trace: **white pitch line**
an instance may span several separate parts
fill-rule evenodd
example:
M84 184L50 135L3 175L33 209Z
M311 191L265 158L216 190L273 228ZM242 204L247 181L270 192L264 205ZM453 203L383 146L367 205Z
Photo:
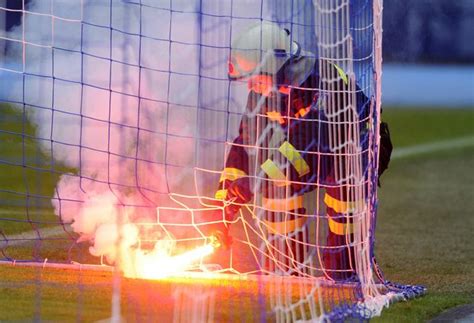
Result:
M7 240L4 240L3 236L0 236L0 249L9 246L16 246L41 240L55 236L63 234L67 234L62 226L55 226L57 227L42 228L35 230L27 231L19 234L11 235L7 235Z
M439 151L474 146L474 136L469 136L467 137L462 137L454 139L434 142L401 148L395 149L392 154L392 159L400 159L417 155Z
M434 142L402 148L395 149L392 155L392 159L400 159L417 155L439 151L474 146L474 136L468 136L454 139ZM15 246L27 243L32 240L38 238L38 233L34 230L11 236L8 236L8 240L13 240L8 242L8 246ZM65 233L62 226L40 229L39 228L41 240L47 238ZM0 214L17 213L19 211L4 211L0 210ZM5 241L0 241L0 248L6 244Z
M55 226L53 227L39 228L36 230L32 230L13 235L6 235L7 241L0 234L0 249L6 246L16 246L28 243L36 240L50 238L53 236L57 236L65 233L63 226ZM26 215L26 210L0 210L0 215ZM38 210L29 210L28 212L36 216L47 215L51 215L51 212L47 212Z

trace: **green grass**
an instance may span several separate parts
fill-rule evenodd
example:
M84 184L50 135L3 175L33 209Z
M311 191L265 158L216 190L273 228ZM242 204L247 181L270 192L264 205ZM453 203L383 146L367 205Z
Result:
M434 317L444 310L458 305L474 302L474 245L471 241L474 224L474 193L474 144L469 147L447 150L393 160L382 180L382 187L379 191L380 202L376 242L377 259L388 280L401 283L426 285L428 294L418 299L398 303L383 311L382 316L374 321L391 322L422 322ZM35 309L41 308L41 317L48 320L65 321L78 319L87 321L107 318L110 312L110 276L85 275L81 278L64 273L46 277L38 270L15 268L12 272L0 266L0 319L15 320L26 320L35 317ZM25 198L27 191L50 198L59 175L19 166L23 155L30 166L48 170L51 166L51 157L40 149L36 140L25 137L23 133L34 136L36 131L23 113L6 106L0 107L0 201L8 201L11 206L0 208L0 230L7 235L32 229L27 220ZM383 119L389 122L395 148L405 147L455 138L474 136L474 109L385 109ZM69 251L73 239L69 238L64 241L46 242L39 249L40 257L59 260L72 259L89 262L94 260L87 254L87 246L81 244ZM3 250L12 258L31 259L33 247L22 246ZM31 212L30 218L40 222L58 221L50 208L41 203L44 212ZM29 210L38 210L37 199L31 197ZM22 287L8 285L15 281L19 284L30 282ZM133 297L122 300L125 305L134 301ZM18 164L14 166L6 165L5 161ZM139 295L143 290L143 286L136 291ZM21 194L5 193L12 190ZM7 283L2 283L2 277L6 277Z
M0 283L0 321L29 321L34 320L63 322L74 321L93 321L110 317L112 282L111 274L104 272L89 272L85 275L79 271L53 270L39 270L35 268L0 266L0 275L8 281Z
M2 205L0 209L2 221L0 229L4 234L13 234L33 229L28 220L35 223L39 227L44 227L58 222L58 218L54 214L50 201L60 174L71 170L57 163L53 165L51 156L45 150L45 146L41 149L37 129L30 120L32 112L0 103L0 200Z
M425 285L428 289L428 295L418 299L394 304L375 320L385 322L422 322L432 318L444 310L459 305L474 302L474 246L472 242L472 236L474 205L472 199L474 195L474 173L471 168L474 163L474 144L468 147L455 149L393 160L388 171L382 178L383 186L379 191L380 204L376 237L376 251L378 260L387 278L396 282ZM387 109L384 113L384 119L389 122L395 148L456 138L474 136L474 110L441 110Z
M394 147L398 148L437 141L474 135L474 109L426 109L407 108L384 108L382 119L388 122L392 136Z
M216 322L243 322L262 321L265 312L261 307L270 305L268 296L273 290L268 284L262 288L267 300L265 306L259 303L261 285L255 281L229 280L224 283L220 280L174 278L160 281L149 281L129 279L121 279L122 292L121 297L122 314L126 321L135 322L171 322L177 318L173 312L176 307L193 313L180 313L183 322L187 322L191 317L195 317L197 322L205 322L201 315L210 313L210 304ZM81 272L77 270L29 268L25 267L0 266L0 277L4 277L9 283L0 283L0 319L8 321L19 320L25 321L40 317L42 321L93 321L106 319L111 316L111 296L113 285L113 275L109 272ZM301 296L294 290L293 297L297 298ZM189 305L193 302L197 302L195 308ZM10 297L1 297L6 294ZM219 302L220 298L226 301Z
M382 314L381 321L406 322L421 322L429 319L446 309L458 305L474 302L474 247L472 243L472 236L474 205L472 201L474 186L474 174L471 169L474 162L474 147L394 161L383 179L383 186L380 192L380 207L376 237L376 251L379 263L383 269L387 278L396 282L425 285L428 289L428 295L414 301L396 304Z

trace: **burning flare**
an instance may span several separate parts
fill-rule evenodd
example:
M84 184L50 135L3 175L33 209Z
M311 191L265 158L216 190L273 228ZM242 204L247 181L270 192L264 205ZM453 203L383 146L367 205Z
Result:
M198 262L221 246L220 239L216 237L210 237L208 243L178 255L173 255L176 250L176 241L172 239L165 239L155 230L144 231L144 225L137 221L138 214L142 214L141 210L122 206L115 195L110 192L105 192L88 195L82 193L81 198L84 202L83 204L72 204L55 205L57 214L61 214L63 222L72 222L71 228L80 235L78 242L88 241L91 245L89 250L92 255L99 257L104 257L109 264L116 264L122 271L127 278L160 279L170 276L178 275L189 269ZM143 238L156 241L152 250L142 248Z
M215 245L211 244L207 244L202 246L175 256L171 256L164 250L159 248L159 241L153 251L145 254L142 250L137 249L135 253L135 260L132 265L133 268L129 268L129 270L124 270L124 276L131 278L156 279L162 279L171 276L178 275L188 269L192 264L213 253L215 249Z

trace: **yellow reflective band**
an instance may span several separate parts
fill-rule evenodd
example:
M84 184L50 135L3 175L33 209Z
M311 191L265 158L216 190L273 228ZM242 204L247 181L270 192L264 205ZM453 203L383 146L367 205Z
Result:
M226 199L227 195L227 189L223 189L216 191L215 195L215 199L224 200Z
M324 202L326 206L331 208L338 213L343 213L354 212L356 208L357 202L357 201L348 202L339 200L333 197L326 193L324 198Z
M333 63L332 64L336 69L339 75L342 79L345 84L347 85L348 83L348 78L346 74L342 68L337 65Z
M230 167L224 169L221 175L219 183L225 180L234 181L237 179L247 176L247 174L243 171L239 169L235 168L230 168Z
M284 199L276 199L266 198L262 197L262 206L265 210L275 212L282 212L295 210L303 207L303 195L298 196L294 196Z
M296 118L300 118L304 117L310 110L311 108L309 105L308 107L299 109L299 110L295 115Z
M277 121L281 124L283 124L285 123L285 119L281 116L280 112L274 111L267 111L266 114L271 121Z
M306 162L295 148L293 145L292 145L287 141L285 141L280 147L279 149L280 153L284 155L289 161L293 166L299 174L299 178L309 173L310 171L309 165Z
M263 221L266 225L268 229L271 233L284 234L288 234L288 233L296 231L297 229L301 229L308 219L304 217L299 217L294 220L292 220L281 222L272 222L267 220L263 220Z
M284 174L272 160L268 159L261 165L262 170L267 174L268 178L275 180L274 185L279 187L286 186L290 184L290 182L286 180L286 176Z
M330 231L335 234L338 235L352 234L354 230L354 227L352 223L341 223L334 220L330 218L328 218L328 223Z

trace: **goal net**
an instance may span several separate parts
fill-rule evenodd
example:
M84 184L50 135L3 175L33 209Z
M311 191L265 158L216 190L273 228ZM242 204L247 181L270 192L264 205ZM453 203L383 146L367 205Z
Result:
M0 257L3 264L39 268L79 269L83 278L100 270L115 272L111 295L113 319L131 312L138 318L161 317L168 321L274 320L278 321L364 319L377 315L393 300L419 295L424 289L391 284L385 281L375 262L374 247L377 194L381 82L382 0L100 0L24 0L0 2L0 78ZM49 281L36 278L37 300ZM36 301L34 315L41 315L41 301ZM78 304L76 317L88 317ZM81 294L87 279L77 281Z

